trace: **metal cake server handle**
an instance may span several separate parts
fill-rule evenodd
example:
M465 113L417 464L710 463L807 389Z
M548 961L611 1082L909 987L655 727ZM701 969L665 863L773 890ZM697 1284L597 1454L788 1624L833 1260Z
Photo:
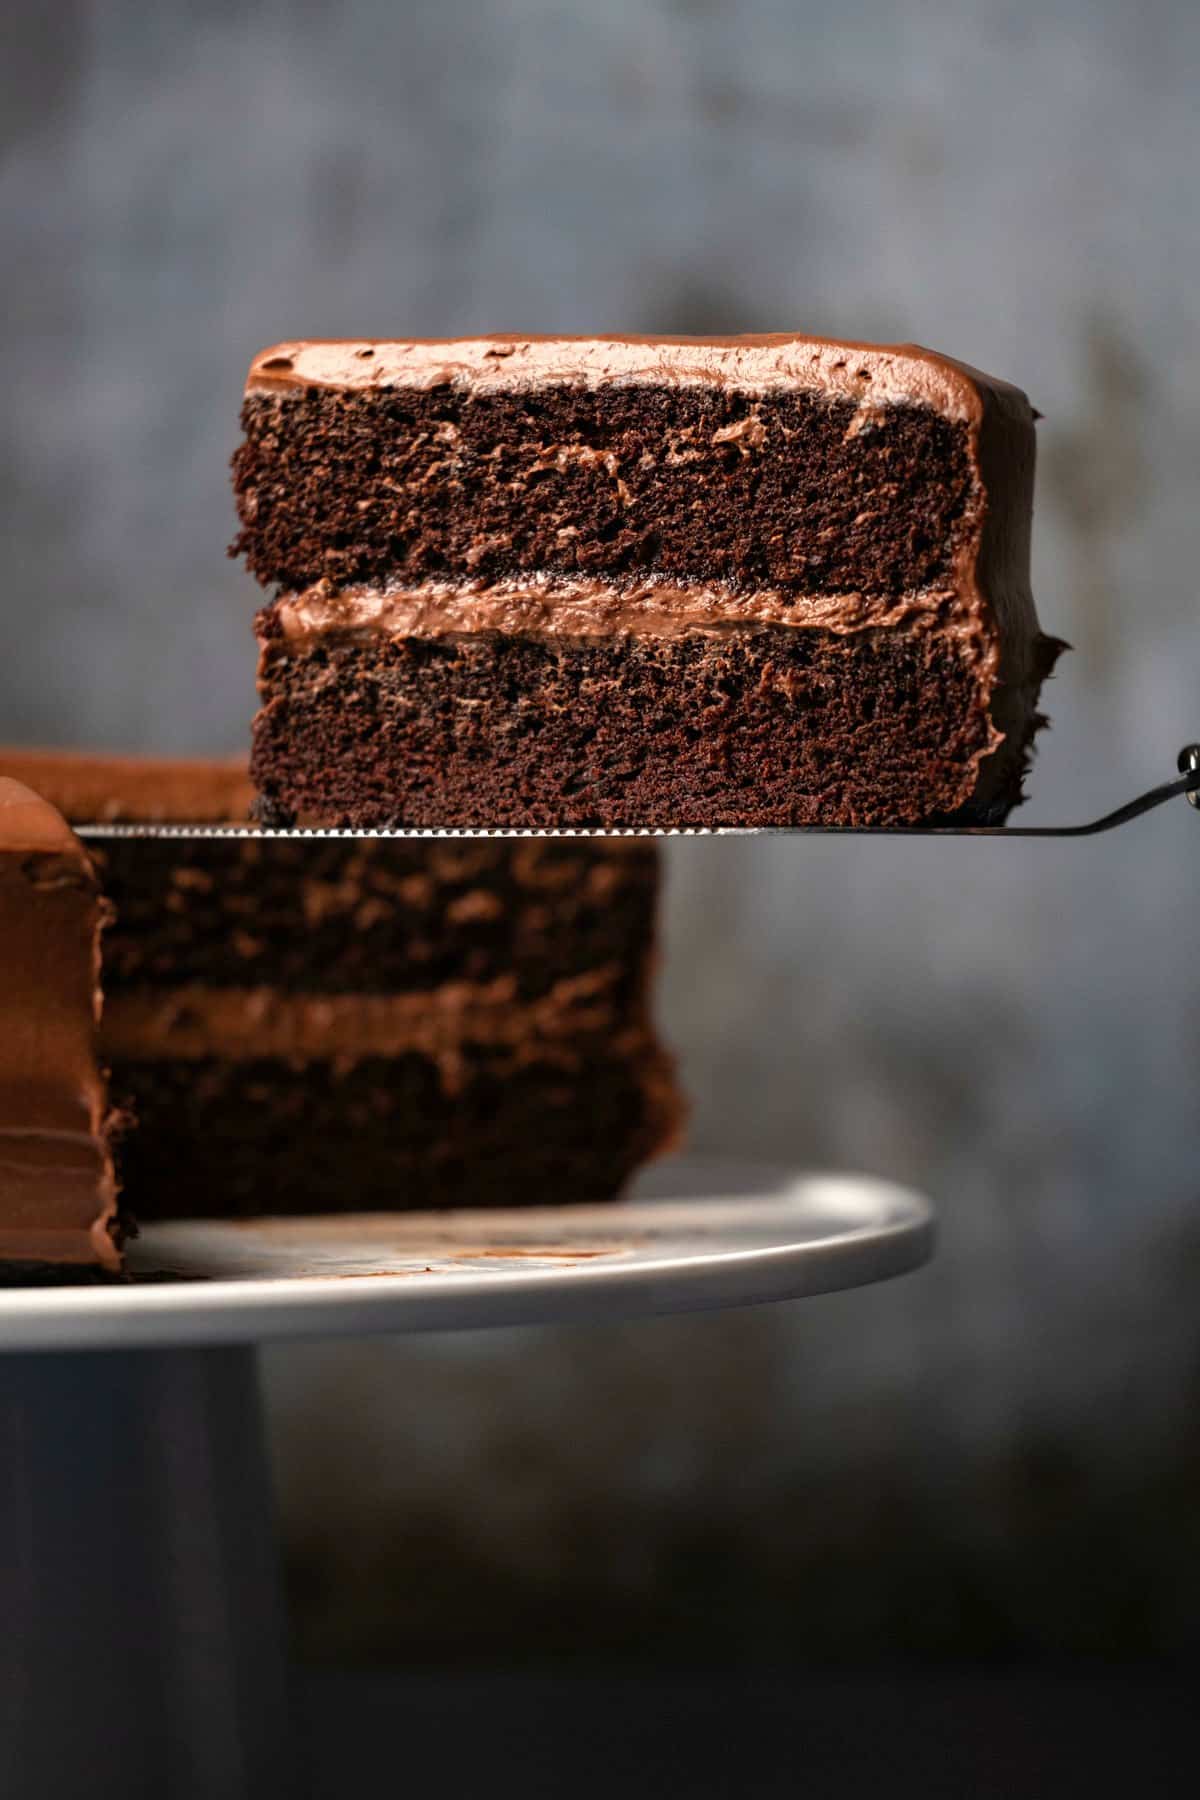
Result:
M1178 756L1179 777L1153 788L1096 820L1070 826L925 826L875 827L822 825L790 827L443 828L427 827L398 828L378 831L305 828L271 829L249 825L127 824L88 823L74 827L79 837L89 841L140 839L165 840L191 839L332 840L353 839L432 840L487 839L743 837L822 835L829 836L971 838L1075 838L1095 836L1118 827L1179 796L1186 796L1191 806L1200 810L1200 743L1183 748Z

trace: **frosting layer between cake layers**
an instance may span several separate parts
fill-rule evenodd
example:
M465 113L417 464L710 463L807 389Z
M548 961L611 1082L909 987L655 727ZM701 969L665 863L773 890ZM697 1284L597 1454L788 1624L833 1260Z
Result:
M871 629L939 628L969 647L978 635L971 623L954 616L954 592L946 588L893 595L864 593L804 595L777 588L741 590L728 585L681 582L661 576L619 581L532 574L496 580L429 581L407 587L337 589L326 583L279 598L274 610L287 643L309 646L327 636L370 639L373 635L430 637L491 631L512 635L588 638L622 634L675 637L691 632L712 633L770 625L823 630L841 634Z
M612 1002L622 971L600 968L559 982L536 1000L518 1001L514 977L501 977L489 984L462 982L405 993L285 993L276 989L188 986L137 989L117 996L107 1008L103 1034L104 1052L115 1062L132 1059L200 1059L215 1055L236 1063L271 1056L294 1060L419 1054L437 1062L447 1086L454 1086L454 1071L464 1045L485 1046L515 1064L532 1056L554 1061L593 1035L607 1033L618 1048L630 1041L631 1031L614 1025Z

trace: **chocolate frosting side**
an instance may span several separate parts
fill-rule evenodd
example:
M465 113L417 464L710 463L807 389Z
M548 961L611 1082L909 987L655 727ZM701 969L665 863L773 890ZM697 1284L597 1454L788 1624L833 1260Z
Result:
M100 754L68 751L0 748L0 772L34 789L71 822L190 823L238 822L248 819L253 792L244 760L152 759L128 755Z
M987 695L992 727L992 750L980 760L976 799L984 801L1010 787L1008 776L1014 763L1023 775L1031 756L1034 733L1043 720L1037 711L1040 689L1066 645L1041 631L1029 579L1036 451L1034 416L1022 417L998 395L984 391L981 417L967 437L981 498L977 528L961 551L959 573L964 602L988 629L992 645L987 663Z
M111 1128L106 1080L98 1060L100 936L108 912L89 856L59 813L29 788L10 778L0 778L0 1121L0 1261L96 1264L115 1273L120 1267L116 1182L110 1145Z

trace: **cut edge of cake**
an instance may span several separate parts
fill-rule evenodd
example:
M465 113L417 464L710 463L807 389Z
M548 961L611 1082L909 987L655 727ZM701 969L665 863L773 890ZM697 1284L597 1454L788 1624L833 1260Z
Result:
M878 346L785 334L730 339L544 338L501 334L467 339L290 341L256 355L246 383L245 440L234 461L242 531L235 545L275 596L259 617L261 710L256 722L254 768L269 823L486 825L916 822L955 817L998 819L1018 803L1035 733L1044 722L1036 701L1062 644L1040 632L1028 581L1035 414L1020 389L917 345ZM963 434L956 515L947 514L946 566L926 585L892 591L798 586L792 577L767 582L643 567L570 569L572 525L559 527L550 556L563 566L507 568L497 535L427 544L438 482L453 482L458 426L441 420L445 443L425 451L419 488L395 498L401 560L459 559L455 568L389 568L386 532L355 549L353 524L322 545L319 507L296 514L291 537L274 529L298 473L292 446L281 445L293 403L436 398L541 405L540 396L576 389L601 407L630 389L735 396L737 417L709 434L738 477L751 480L767 431L752 402L801 394L838 408L836 424L855 455L904 410L925 410ZM408 790L399 808L381 814L363 763L348 770L368 810L321 802L322 771L309 764L290 797L277 778L307 703L288 667L311 657L323 687L369 685L372 644L393 668L380 712L410 719L424 689L443 718L467 706L501 732L502 708L473 692L471 671L456 690L438 663L409 672L396 647L493 641L511 665L514 640L550 647L550 681L589 644L705 633L710 639L756 633L781 668L773 702L786 714L788 696L840 680L862 646L869 670L899 631L925 655L935 639L971 672L981 723L950 744L935 805L892 791L875 819L860 795L831 818L810 759L785 772L778 791L809 781L789 814L772 793L770 818L701 807L693 817L612 813L619 782L599 795L600 815L559 794L537 815L470 816ZM539 491L563 476L596 507L596 485L628 486L610 450L587 443L586 417L569 443L530 444ZM644 675L645 705L653 706L685 658L678 644ZM444 733L413 744L435 791L434 765L456 743ZM766 753L751 735L728 759L741 757L743 800ZM930 561L917 521L891 520L903 558L907 531L918 570ZM715 645L702 696L727 684L728 642ZM870 510L850 520L849 540L871 562ZM504 670L501 686L511 692L544 678L532 667ZM260 405L285 411L266 415L267 453L253 446L251 421ZM381 497L374 488L352 504L375 520ZM821 649L819 659L790 635L805 629ZM334 729L328 761L352 754ZM563 695L547 690L546 712L562 716ZM356 560L374 566L371 579L351 580ZM839 490L827 504L832 519L846 497ZM358 445L370 462L369 426Z
M657 851L639 842L400 844L379 840L116 838L84 849L62 823L104 896L103 1016L94 1044L122 1127L116 1160L129 1210L141 1219L394 1209L610 1200L645 1162L673 1148L685 1111L652 1008ZM249 793L244 765L44 751L0 751L0 765L83 822L234 822Z

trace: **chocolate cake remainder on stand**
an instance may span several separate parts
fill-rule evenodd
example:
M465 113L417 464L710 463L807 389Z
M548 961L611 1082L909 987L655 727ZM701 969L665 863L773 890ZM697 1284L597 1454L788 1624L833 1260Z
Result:
M100 1001L100 941L108 910L89 854L54 808L18 781L0 776L0 1282L112 1275L120 1269L120 1238L113 1156L116 1122L96 1044Z
M649 1001L658 869L653 846L631 841L405 843L382 840L270 840L253 837L91 840L92 855L115 916L104 937L102 1050L115 1098L134 1116L118 1160L126 1204L140 1217L565 1203L613 1198L639 1163L670 1144L681 1114L669 1062L654 1033ZM218 822L250 797L243 766L86 759L0 753L0 766L98 820Z
M654 338L292 342L264 351L250 367L233 475L242 527L235 546L274 596L259 617L261 705L251 765L265 821L349 826L652 827L904 824L949 819L1000 821L1017 800L1038 716L1038 691L1059 647L1039 632L1028 581L1035 417L1020 391L917 346L875 347L785 335L708 341Z

